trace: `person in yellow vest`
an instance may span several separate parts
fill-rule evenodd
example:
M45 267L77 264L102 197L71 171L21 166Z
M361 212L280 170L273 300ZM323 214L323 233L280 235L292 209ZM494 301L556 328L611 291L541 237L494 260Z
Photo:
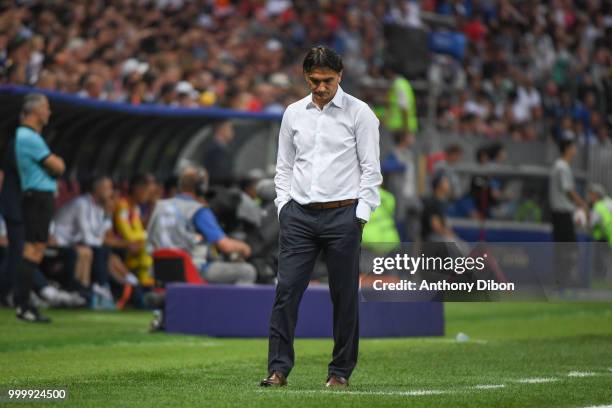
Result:
M360 272L366 274L372 271L372 267L375 257L391 254L400 245L400 237L395 222L396 200L392 193L381 187L379 188L380 200L380 204L371 215L370 220L365 226L362 233L362 238L361 253L359 265Z
M385 67L385 76L392 81L388 94L388 99L387 108L385 112L385 124L388 130L392 132L401 131L415 135L418 130L418 123L416 101L413 89L409 81L404 77L398 73L393 71L390 67Z
M379 191L381 199L381 204L371 215L370 221L365 225L362 236L362 246L374 252L388 251L390 246L394 247L401 242L399 236L395 223L395 209L396 201L394 195L380 186ZM379 244L385 244L383 247Z
M605 189L602 185L593 183L588 187L588 194L589 200L592 206L589 218L589 223L592 239L596 241L594 255L594 272L597 277L612 277L612 198L608 196Z
M113 217L115 232L128 243L127 255L125 261L127 267L136 274L142 286L153 286L154 281L150 272L152 265L152 259L146 249L147 233L142 221L139 206L144 203L148 202L152 193L152 189L151 176L144 174L134 176L130 181L128 193L127 197L121 198L118 202Z
M594 240L602 242L607 242L612 248L612 198L606 194L605 188L599 184L594 183L589 186L589 198L592 205L591 213L589 219L591 234Z

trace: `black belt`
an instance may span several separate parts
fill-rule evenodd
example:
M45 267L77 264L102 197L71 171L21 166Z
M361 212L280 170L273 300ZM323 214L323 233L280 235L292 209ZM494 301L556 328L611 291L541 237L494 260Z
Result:
M303 207L316 210L331 209L345 207L353 204L358 201L355 199L348 199L344 200L327 202L311 203L302 205Z

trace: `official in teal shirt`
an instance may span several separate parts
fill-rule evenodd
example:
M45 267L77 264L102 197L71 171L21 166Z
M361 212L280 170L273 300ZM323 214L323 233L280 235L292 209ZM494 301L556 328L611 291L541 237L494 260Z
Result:
M44 95L36 93L25 95L20 118L21 124L16 131L14 143L16 169L19 176L23 198L21 204L25 241L19 271L21 278L17 280L18 284L15 297L17 308L16 315L18 319L32 323L51 322L48 318L40 314L34 305L30 303L30 294L33 284L33 276L42 260L48 240L49 227L54 211L54 195L57 189L56 178L62 175L65 170L64 160L51 152L41 135L42 130L48 123L51 113L49 102Z
M17 129L16 134L15 151L18 169L21 181L22 190L27 191L31 190L55 193L57 189L57 184L56 180L43 165L44 161L51 156L51 152L41 135L37 133L34 129L22 125Z

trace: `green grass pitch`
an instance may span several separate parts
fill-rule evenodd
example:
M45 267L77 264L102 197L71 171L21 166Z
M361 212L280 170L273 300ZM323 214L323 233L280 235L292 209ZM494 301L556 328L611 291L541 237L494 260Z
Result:
M0 389L34 389L67 388L68 398L56 406L77 407L226 406L230 407L327 406L496 407L582 407L612 404L612 303L577 304L477 303L445 304L446 337L433 338L363 339L360 345L360 360L347 391L328 391L323 385L332 345L331 340L296 340L296 366L289 378L289 386L283 389L261 389L257 383L265 374L267 343L265 339L227 339L148 333L147 327L152 314L141 312L108 313L84 311L49 311L54 323L48 326L33 325L16 321L12 310L0 309ZM456 342L455 337L461 331L471 337L465 342ZM14 406L40 406L41 402L21 403ZM11 406L3 395L0 406Z

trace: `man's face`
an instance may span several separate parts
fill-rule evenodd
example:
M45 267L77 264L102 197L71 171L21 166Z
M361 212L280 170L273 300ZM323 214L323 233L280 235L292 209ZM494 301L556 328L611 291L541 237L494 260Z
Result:
M152 189L151 189L149 184L148 183L146 184L142 184L137 186L134 190L133 197L134 200L138 205L147 203L152 195Z
M450 183L447 177L443 177L441 180L439 186L438 184L438 189L440 196L446 199L450 196L451 188Z
M462 155L462 153L458 152L453 152L447 155L447 162L452 165L453 164L459 161Z
M46 126L48 123L51 113L50 106L48 101L45 97L38 105L34 111L39 121L42 126Z
M98 183L94 192L94 199L99 203L104 204L111 200L113 195L113 186L112 182L109 178L105 178Z
M223 123L218 127L216 135L217 139L221 141L226 144L230 143L233 140L234 136L234 129L232 123L229 121L227 121Z
M577 150L576 146L574 143L567 148L566 156L570 162L575 157Z
M332 99L336 92L342 76L342 72L338 73L328 68L316 68L304 74L306 80L312 92L314 102L321 106L326 104Z

